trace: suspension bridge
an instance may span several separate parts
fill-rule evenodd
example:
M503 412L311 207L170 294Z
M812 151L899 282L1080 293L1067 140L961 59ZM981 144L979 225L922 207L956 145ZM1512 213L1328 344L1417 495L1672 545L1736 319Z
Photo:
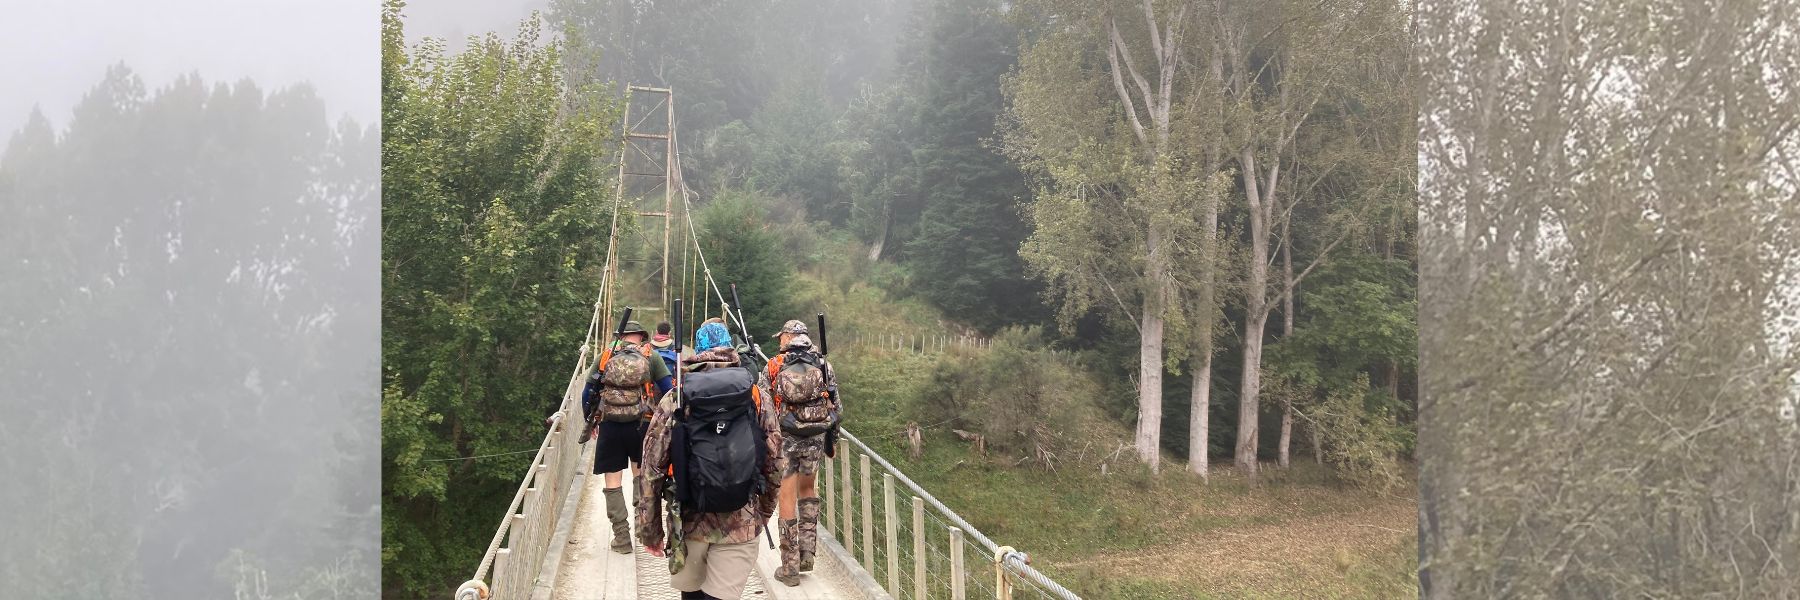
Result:
M516 491L472 577L453 592L456 600L614 600L679 598L669 583L668 559L651 556L635 539L632 555L612 551L601 476L590 473L597 444L583 444L582 387L609 333L601 329L616 306L683 307L702 318L717 313L745 332L708 268L691 215L691 191L682 180L671 89L628 85L622 121L623 144L604 269L586 340L580 347L562 401ZM1079 599L1075 595L1031 566L1029 554L993 541L855 436L855 390L846 388L846 425L831 458L822 465L817 487L825 504L815 568L795 587L774 582L780 554L759 537L758 558L742 597L782 600L862 599L866 600ZM983 343L972 339L936 338L929 340L877 337L877 343L908 348ZM634 95L656 99L634 114ZM649 237L656 228L643 226L644 220L660 223L661 243ZM627 476L624 497L633 498L635 482ZM671 294L700 302L670 302ZM620 225L621 213L639 221ZM680 259L671 250L679 239Z

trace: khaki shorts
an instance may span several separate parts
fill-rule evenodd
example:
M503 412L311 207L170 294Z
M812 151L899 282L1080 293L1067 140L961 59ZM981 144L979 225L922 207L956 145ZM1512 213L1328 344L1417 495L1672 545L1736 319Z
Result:
M703 591L707 594L718 598L735 599L741 596L757 558L758 548L757 543L758 539L736 544L713 544L688 540L685 545L686 555L682 571L671 576L672 587L683 592Z

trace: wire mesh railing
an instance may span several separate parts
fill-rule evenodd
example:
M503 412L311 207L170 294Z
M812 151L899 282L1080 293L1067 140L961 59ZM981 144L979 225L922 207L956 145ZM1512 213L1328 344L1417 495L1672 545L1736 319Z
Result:
M820 488L825 506L824 525L847 551L894 600L968 600L974 598L1080 600L1078 596L1031 566L1027 554L995 543L850 433L844 431L834 457L826 461Z

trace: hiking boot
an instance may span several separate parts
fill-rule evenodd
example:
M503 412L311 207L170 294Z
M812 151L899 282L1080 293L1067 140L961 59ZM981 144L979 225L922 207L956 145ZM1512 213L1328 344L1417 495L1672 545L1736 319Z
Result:
M811 497L798 500L798 517L795 529L796 548L799 556L796 570L807 573L813 569L817 542L817 531L823 500L817 497Z
M605 499L607 514L614 533L611 545L613 551L623 554L631 554L633 550L629 520L629 515L622 492L621 488L605 488L603 491Z
M790 586L797 586L800 581L798 566L800 559L800 554L796 538L799 530L796 519L780 520L780 538L781 566L774 572L774 578L784 584Z

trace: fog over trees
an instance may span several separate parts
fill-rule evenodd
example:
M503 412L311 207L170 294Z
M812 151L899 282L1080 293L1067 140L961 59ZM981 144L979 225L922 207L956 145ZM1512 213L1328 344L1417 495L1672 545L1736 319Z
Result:
M29 596L56 598L321 598L373 596L379 582L378 425L378 179L374 49L374 12L333 1L271 5L197 2L115 3L8 3L0 25L0 169L0 474L1 575Z

